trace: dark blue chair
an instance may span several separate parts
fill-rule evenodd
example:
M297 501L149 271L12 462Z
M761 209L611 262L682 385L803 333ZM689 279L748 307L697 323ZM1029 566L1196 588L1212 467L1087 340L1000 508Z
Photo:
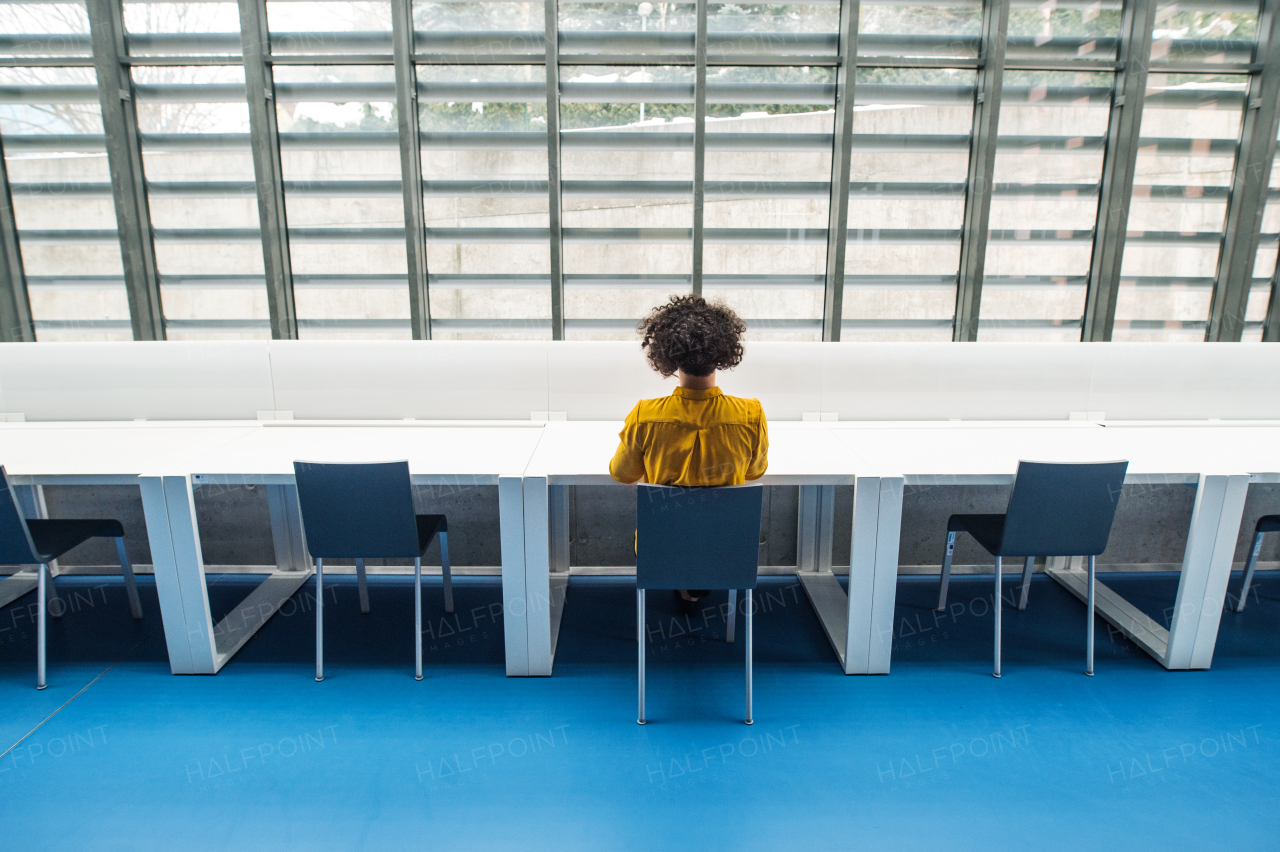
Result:
M1260 518L1257 523L1249 557L1246 566L1237 604L1235 608L1236 613L1244 610L1247 598L1260 553L1264 535L1268 532L1280 532L1280 515L1268 515Z
M948 532L937 609L944 610L956 533L967 532L995 558L994 633L994 677L1001 677L1002 558L1009 557L1025 558L1019 610L1026 606L1029 583L1035 556L1088 556L1086 675L1094 675L1095 557L1106 549L1127 467L1128 461L1089 463L1053 463L1021 461L1005 514L980 514L952 515L948 521Z
M4 496L0 496L0 565L38 565L37 668L37 689L45 689L47 652L46 612L52 591L52 580L49 575L49 563L93 537L109 537L115 539L133 619L142 619L142 613L134 575L125 549L122 523L113 519L25 519L4 467L0 465L0 485Z
M637 556L638 724L646 724L645 707L645 594L647 589L672 590L676 589L745 590L746 725L752 724L753 593L758 574L762 488L757 485L699 488L685 488L640 484L637 496Z
M369 612L363 562L364 558L413 559L415 568L415 679L422 680L421 560L433 539L439 535L446 612L454 612L448 551L446 515L415 515L408 461L369 463L321 463L297 461L294 466L306 546L316 563L316 682L323 681L323 559L356 559L363 612Z

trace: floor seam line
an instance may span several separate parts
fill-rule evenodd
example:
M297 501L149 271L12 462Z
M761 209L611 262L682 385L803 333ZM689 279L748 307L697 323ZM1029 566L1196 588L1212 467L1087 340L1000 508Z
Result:
M82 694L118 665L128 659L137 648L150 638L150 633L127 652L125 656L110 665L91 681L83 687L2 753L0 753L1 760L24 742L68 705Z

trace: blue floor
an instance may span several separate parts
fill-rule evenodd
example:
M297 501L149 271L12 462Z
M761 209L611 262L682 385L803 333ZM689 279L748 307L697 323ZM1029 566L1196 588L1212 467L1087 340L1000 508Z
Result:
M427 588L426 680L413 681L411 585L397 578L371 581L372 614L360 616L354 583L343 579L326 595L327 679L313 682L313 599L302 591L214 678L169 675L154 585L141 579L146 619L133 623L118 579L59 579L67 612L51 626L49 690L34 690L33 595L0 612L0 773L0 847L7 849L606 850L674 848L852 850L1280 849L1280 676L1280 587L1265 576L1244 614L1225 613L1212 671L1169 673L1099 620L1096 678L1083 676L1084 606L1050 580L1037 576L1027 612L1005 609L1005 677L990 677L990 578L955 578L948 613L932 613L936 579L900 579L891 676L844 677L795 579L766 578L757 592L755 726L742 726L742 647L721 642L725 623L713 607L701 619L677 619L670 597L650 593L649 726L635 725L634 583L612 579L576 579L570 586L554 678L505 679L498 579L459 579L456 617L444 619L439 583ZM1105 580L1158 621L1173 603L1176 576L1134 575ZM254 581L226 576L210 581L215 618L234 607Z

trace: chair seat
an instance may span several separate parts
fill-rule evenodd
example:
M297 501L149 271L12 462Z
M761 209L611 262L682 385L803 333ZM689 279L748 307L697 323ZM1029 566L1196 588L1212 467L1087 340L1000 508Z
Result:
M1270 515L1261 517L1257 523L1256 532L1262 533L1265 532L1280 532L1280 515Z
M1006 518L1005 514L957 514L949 516L947 528L948 532L967 532L992 555L996 555L1000 547Z
M119 521L112 519L33 519L26 522L36 549L36 555L42 563L58 558L63 554L91 538L100 537L123 537L124 533L122 525Z
M447 533L447 523L445 515L416 515L417 532L421 554L425 553L435 536L440 533Z

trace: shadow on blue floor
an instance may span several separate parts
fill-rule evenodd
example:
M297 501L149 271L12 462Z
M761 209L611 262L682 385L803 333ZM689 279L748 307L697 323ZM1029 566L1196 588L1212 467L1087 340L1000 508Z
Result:
M0 760L5 835L16 849L646 849L658 846L759 849L1054 849L1133 848L1271 850L1280 847L1280 812L1273 766L1280 755L1280 585L1265 574L1245 613L1225 612L1212 671L1170 673L1099 620L1097 678L1084 677L1084 607L1053 581L1037 576L1026 612L1009 607L1015 582L1006 583L1004 679L991 679L991 578L956 577L947 613L932 612L937 578L900 579L891 676L844 677L795 578L765 578L757 591L755 727L742 726L743 645L724 643L724 595L713 596L695 618L678 616L671 597L649 594L649 726L635 725L634 584L624 579L576 578L569 589L554 678L510 680L504 677L501 587L496 577L458 580L456 615L445 617L438 580L428 583L424 603L426 680L413 680L412 584L402 578L371 580L371 614L360 615L354 581L341 577L326 594L326 682L314 683L314 599L309 584L215 677L173 677L169 670L153 584L141 579L145 620L133 622L118 579L59 579L65 614L50 624L50 689L34 688L33 595L0 611L0 751L32 732ZM1160 622L1174 601L1176 575L1104 576L1104 581ZM256 580L223 575L208 590L216 619L233 610Z

